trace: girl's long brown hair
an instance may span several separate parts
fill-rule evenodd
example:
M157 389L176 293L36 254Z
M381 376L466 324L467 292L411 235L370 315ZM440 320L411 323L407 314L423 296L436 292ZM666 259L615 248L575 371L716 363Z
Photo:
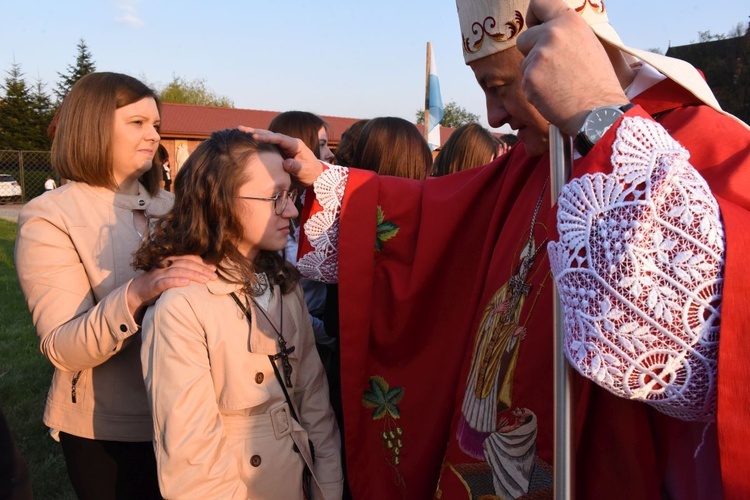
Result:
M275 146L256 142L250 134L234 129L213 132L210 138L202 142L189 157L176 176L174 183L175 202L171 211L156 222L149 238L135 254L134 265L135 269L149 270L157 266L165 259L171 256L188 255L199 255L207 262L215 265L224 278L232 282L243 284L245 292L258 295L259 291L255 273L265 273L270 283L279 285L284 294L289 293L296 285L300 276L298 271L277 252L261 250L254 261L250 261L237 250L237 243L242 239L243 231L237 200L239 188L249 180L245 167L251 156L264 152L279 152Z
M396 117L378 117L370 120L362 129L353 155L351 166L374 171L381 175L388 175L421 180L429 174L432 166L432 154L426 141L416 126L404 119Z
M497 150L498 142L487 129L476 123L468 123L456 129L445 143L436 157L432 169L432 176L441 176L467 169L485 165L491 162Z

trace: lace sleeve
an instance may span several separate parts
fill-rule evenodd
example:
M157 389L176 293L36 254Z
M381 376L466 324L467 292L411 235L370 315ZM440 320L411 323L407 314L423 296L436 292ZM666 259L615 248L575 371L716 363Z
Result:
M618 396L646 402L665 414L685 420L710 421L715 417L718 343L725 246L718 204L706 183L688 162L689 154L657 123L641 118L625 118L617 131L612 157L613 173L586 175L567 184L559 200L557 222L561 241L549 243L549 256L563 306L565 329L564 350L569 361L581 374Z
M322 209L311 216L304 224L304 230L307 238L313 250L300 258L296 265L304 277L310 279L327 283L336 283L338 279L338 237L341 206L348 178L348 168L344 167L330 166L319 177L313 186L316 197Z

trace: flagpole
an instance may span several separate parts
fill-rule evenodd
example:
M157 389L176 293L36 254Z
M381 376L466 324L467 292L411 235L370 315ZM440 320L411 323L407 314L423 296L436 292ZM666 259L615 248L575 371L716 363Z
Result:
M572 374L564 353L564 329L563 312L558 290L553 279L553 298L554 358L553 362L554 382L554 444L554 500L567 500L573 498L575 469L573 444L572 393ZM572 164L572 140L562 134L556 126L549 124L551 201L552 207L556 204L563 187L570 175Z
M425 90L425 97L424 120L424 137L426 141L428 141L429 129L429 108L430 104L429 102L430 80L430 66L431 42L427 42L426 57L426 67Z

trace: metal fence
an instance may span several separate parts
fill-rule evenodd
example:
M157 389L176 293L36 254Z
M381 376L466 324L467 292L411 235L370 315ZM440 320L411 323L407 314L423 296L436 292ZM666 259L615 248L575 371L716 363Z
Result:
M50 162L50 151L28 151L0 150L0 203L24 203L41 194L45 191L44 185L48 177L54 179L56 186L60 186L60 180L53 171Z

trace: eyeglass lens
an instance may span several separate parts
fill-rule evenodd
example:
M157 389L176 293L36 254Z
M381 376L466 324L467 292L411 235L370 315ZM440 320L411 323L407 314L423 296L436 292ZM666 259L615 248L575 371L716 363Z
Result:
M279 195L274 202L275 214L279 215L283 214L290 199L293 203L296 198L297 193L296 189L291 191L282 191Z

